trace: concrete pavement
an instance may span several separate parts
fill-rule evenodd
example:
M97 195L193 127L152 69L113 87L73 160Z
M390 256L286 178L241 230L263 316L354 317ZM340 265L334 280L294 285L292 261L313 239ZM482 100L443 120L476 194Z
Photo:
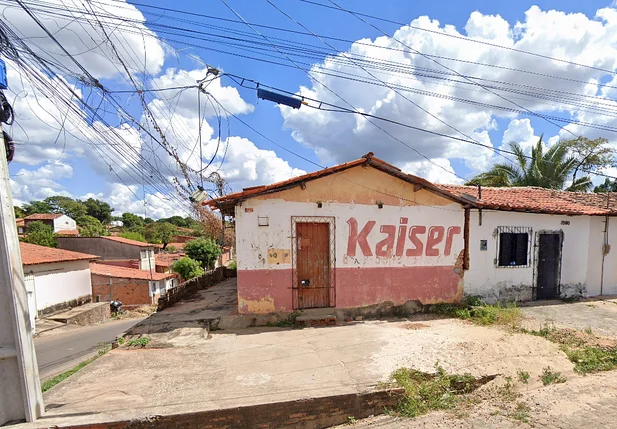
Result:
M69 369L86 359L96 354L101 343L110 343L119 335L144 319L115 320L99 325L71 329L66 332L57 331L52 335L35 338L35 347L41 380L52 377Z

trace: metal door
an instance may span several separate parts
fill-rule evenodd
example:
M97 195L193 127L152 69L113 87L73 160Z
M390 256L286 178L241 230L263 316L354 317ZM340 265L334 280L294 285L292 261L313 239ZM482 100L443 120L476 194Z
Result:
M557 298L559 291L561 252L561 238L560 234L554 233L540 233L539 240L537 275L537 299L553 299Z
M297 267L297 282L295 286L298 290L298 309L326 307L330 306L330 236L329 223L296 223Z

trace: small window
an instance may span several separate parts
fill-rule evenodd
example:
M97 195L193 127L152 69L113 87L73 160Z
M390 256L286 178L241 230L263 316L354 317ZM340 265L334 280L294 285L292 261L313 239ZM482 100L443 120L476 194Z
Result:
M502 267L529 267L529 250L530 244L531 228L511 227L499 227L497 231L498 233L498 245L497 266Z

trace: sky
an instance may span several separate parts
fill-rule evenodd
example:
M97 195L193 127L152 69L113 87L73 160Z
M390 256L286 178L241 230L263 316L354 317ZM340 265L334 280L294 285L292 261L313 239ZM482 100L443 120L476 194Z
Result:
M97 118L72 95L71 113L47 92L40 90L20 65L7 60L9 89L4 92L16 111L15 123L6 129L16 142L17 152L10 166L12 195L17 205L55 195L106 200L120 213L127 211L156 218L187 214L188 199L177 192L174 181L191 190L207 175L217 171L227 182L226 192L270 183L357 158L368 152L409 172L439 183L460 183L506 159L487 148L374 119L316 108L320 102L360 111L418 128L502 149L515 140L528 151L542 134L546 146L573 136L604 137L615 147L617 68L617 5L598 1L437 2L322 0L269 0L155 1L91 0L89 8L79 0L26 0L27 7L51 33L45 33L22 8L2 0L3 20L31 50L55 65L54 72L41 72L37 77L48 89L74 88L79 97L96 110ZM315 100L297 110L256 98L256 82ZM364 18L313 3L340 7L384 19ZM109 92L104 95L84 78L92 75ZM176 159L186 165L194 187L189 186ZM206 94L198 95L195 84L206 77ZM147 134L159 135L154 122L165 136L164 146ZM209 66L222 71L216 79L206 73ZM149 90L141 100L134 87Z

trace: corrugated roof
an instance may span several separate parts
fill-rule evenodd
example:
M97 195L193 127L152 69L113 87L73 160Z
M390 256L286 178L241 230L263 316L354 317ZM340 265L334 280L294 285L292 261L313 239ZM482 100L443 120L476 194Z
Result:
M99 258L99 256L66 250L42 246L28 243L20 242L20 246L23 265L32 265L70 261L85 260L94 260Z
M498 210L531 212L552 214L575 215L606 215L617 214L617 195L602 193L588 193L561 191L535 187L481 187L481 199L478 199L478 186L438 185L444 189L452 193L468 199L483 208Z
M161 280L175 276L175 274L169 273L157 273L153 270L151 274L149 270L143 270L97 263L90 263L90 269L92 274L100 275L104 276L131 279L149 280L151 279L156 281Z
M28 216L23 219L27 220L52 220L57 218L63 216L62 214L45 214L39 213L41 214L33 214Z

